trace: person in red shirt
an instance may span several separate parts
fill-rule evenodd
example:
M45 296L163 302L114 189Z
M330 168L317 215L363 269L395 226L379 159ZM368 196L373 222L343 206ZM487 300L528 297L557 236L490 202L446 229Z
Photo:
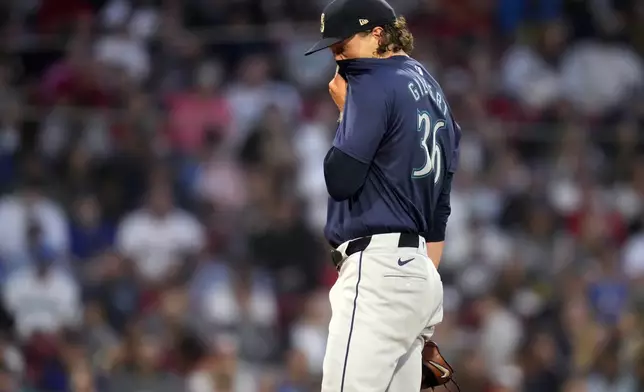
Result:
M222 133L218 137L225 139L230 135L232 124L232 118L229 103L219 93L218 89L222 72L216 64L206 63L199 70L195 87L190 91L175 94L169 97L168 101L169 111L168 137L174 147L183 152L195 152L201 145L207 131L215 129Z
M80 43L72 43L68 48L67 55L61 60L50 67L44 74L40 90L40 96L42 103L51 105L65 103L83 107L103 107L109 105L109 99L107 89L99 83L100 77L100 68L90 57L87 49Z

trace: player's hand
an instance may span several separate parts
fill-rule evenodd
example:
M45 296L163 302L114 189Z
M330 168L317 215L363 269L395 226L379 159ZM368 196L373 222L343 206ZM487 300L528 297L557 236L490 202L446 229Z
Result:
M451 381L453 382L453 374L454 372L452 368L441 354L435 342L428 340L426 342L422 352L422 376L421 391L432 389L438 386L443 385Z
M335 74L333 79L329 82L329 92L334 102L338 108L340 112L343 112L345 104L347 91L347 83L344 78L341 77L338 72L338 67Z

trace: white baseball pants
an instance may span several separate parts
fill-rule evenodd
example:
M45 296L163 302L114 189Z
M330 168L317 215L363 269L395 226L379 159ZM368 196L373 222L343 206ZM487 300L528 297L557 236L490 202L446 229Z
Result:
M332 312L323 370L322 392L415 392L420 390L422 372L421 361L423 337L428 338L433 334L434 326L442 321L443 288L439 273L427 255L425 240L420 236L418 248L398 248L400 234L374 235L365 250L346 257L347 242L338 247L344 258L337 280L329 294Z

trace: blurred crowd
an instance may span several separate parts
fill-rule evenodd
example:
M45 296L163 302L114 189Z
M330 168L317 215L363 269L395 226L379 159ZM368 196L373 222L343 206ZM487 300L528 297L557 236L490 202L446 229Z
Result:
M321 163L334 135L337 113L325 87L335 70L331 56L302 56L319 34L319 15L327 0L6 0L0 7L0 392L314 392L319 386L329 316L328 290L336 278L322 234L327 198ZM644 392L644 134L644 3L634 0L390 0L400 14L405 15L416 38L415 56L440 80L463 131L461 163L454 185L446 251L440 268L445 290L445 317L435 336L444 355L453 363L462 392Z

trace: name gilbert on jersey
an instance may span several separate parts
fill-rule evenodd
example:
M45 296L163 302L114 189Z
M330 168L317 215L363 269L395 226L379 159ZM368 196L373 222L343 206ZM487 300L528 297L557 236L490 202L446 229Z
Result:
M441 93L435 90L433 86L426 80L423 69L420 67L416 67L418 75L413 77L413 78L408 84L408 88L415 100L418 101L424 97L429 96L445 116L447 116L448 108L446 101L443 98Z

